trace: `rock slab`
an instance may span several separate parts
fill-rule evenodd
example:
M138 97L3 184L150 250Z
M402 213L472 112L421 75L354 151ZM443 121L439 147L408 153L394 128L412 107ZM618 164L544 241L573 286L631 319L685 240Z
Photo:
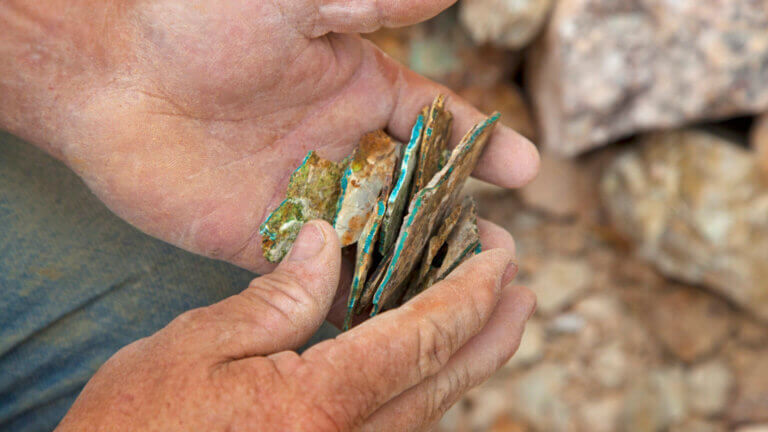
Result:
M648 135L638 145L615 160L606 171L601 181L601 195L613 225L636 245L636 253L653 264L665 275L691 283L705 285L764 320L768 319L768 184L751 153L719 137L698 131L688 130Z
M700 1L693 0L559 0L554 8L549 24L532 48L528 74L533 86L532 93L544 144L552 150L565 155L573 155L638 131L674 127L694 121L767 111L768 105L768 15L768 8L763 0Z

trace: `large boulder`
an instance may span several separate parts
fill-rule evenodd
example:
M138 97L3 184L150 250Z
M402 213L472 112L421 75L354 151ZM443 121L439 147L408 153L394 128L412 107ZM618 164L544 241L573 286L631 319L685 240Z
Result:
M763 319L768 321L768 177L760 170L753 154L719 137L703 132L689 130L654 134L645 137L640 144L616 159L603 176L601 187L603 200L614 226L636 244L636 252L654 264L664 275L692 283L705 285Z
M674 127L694 121L765 111L768 106L768 8L763 0L704 1L700 0L558 0L542 37L531 48L532 55L527 75L532 85L532 95L542 134L539 139L552 150L564 155L573 155L638 131Z

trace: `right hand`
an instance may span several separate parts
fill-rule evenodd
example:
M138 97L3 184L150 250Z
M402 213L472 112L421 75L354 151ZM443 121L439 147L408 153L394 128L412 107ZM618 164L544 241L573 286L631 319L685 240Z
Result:
M431 426L464 392L486 379L511 356L519 344L524 324L535 308L535 296L522 287L506 286L514 275L511 238L482 223L486 247L495 248L470 259L446 278L399 308L381 314L334 339L317 344L300 355L293 351L311 337L328 312L337 287L341 257L338 239L332 227L324 222L312 222L305 226L289 255L274 272L256 279L242 293L211 306L187 312L154 335L127 346L111 358L88 383L60 425L58 431L242 431L336 431L359 430L384 431L418 431Z

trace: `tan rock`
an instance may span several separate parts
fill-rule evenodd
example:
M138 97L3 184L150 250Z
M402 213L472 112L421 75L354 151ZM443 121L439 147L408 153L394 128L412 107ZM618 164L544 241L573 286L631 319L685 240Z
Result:
M472 85L461 89L458 93L481 111L488 114L498 110L501 114L500 122L513 129L528 138L535 141L536 137L536 131L530 113L529 107L520 90L513 85L503 82L499 82L492 86Z
M649 317L656 336L670 352L682 360L690 362L710 353L723 343L725 339L730 333L732 328L729 308L727 304L714 296L692 288L679 287L665 292L655 303L655 308Z
M719 137L699 131L688 130L648 135L633 148L615 160L605 173L601 183L602 199L614 226L634 243L639 256L653 263L661 273L687 282L706 285L763 319L768 319L768 213L768 179L761 174L749 152Z
M735 401L731 404L728 414L732 421L740 423L768 422L768 349L765 348L759 351L751 352L743 352L734 359L733 369L736 374L736 394Z
M537 294L537 311L546 315L561 311L588 289L592 278L592 270L584 259L574 258L553 257L544 262L535 274L530 283L530 288Z
M692 411L703 416L709 416L718 414L722 412L726 406L733 385L734 379L732 372L725 363L720 360L715 359L695 366L686 374L686 381L689 405Z
M545 152L541 156L540 170L538 176L531 183L520 189L519 193L524 203L529 206L560 217L572 216L584 213L589 209L597 207L598 199L597 195L592 193L587 170L576 161L564 159Z
M563 365L555 363L541 363L526 373L514 382L510 406L516 413L538 430L546 430L557 431L572 430L574 420L571 413L571 409L563 399L562 391L567 382L568 374Z
M573 155L639 131L674 127L700 120L766 111L768 105L768 31L768 9L763 1L743 0L713 1L691 0L558 0L553 10L549 23L532 48L527 76L530 80L537 121L541 129L540 141L549 149L565 155Z
M598 400L586 400L584 404L580 408L581 430L593 432L612 432L617 430L617 424L622 405L622 399L618 396L611 396Z
M460 21L469 32L475 42L480 44L489 42L504 47L516 49L523 48L536 36L546 19L552 4L552 0L462 0L460 4Z

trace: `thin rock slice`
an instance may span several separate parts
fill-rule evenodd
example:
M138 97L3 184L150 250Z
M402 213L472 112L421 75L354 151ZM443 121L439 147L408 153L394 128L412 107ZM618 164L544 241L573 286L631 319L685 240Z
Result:
M392 261L392 255L389 255L384 258L371 275L366 283L362 293L354 308L354 314L359 315L370 309L373 305L373 298L375 293Z
M421 286L428 273L432 269L434 260L438 253L445 243L447 239L452 232L462 213L463 207L466 202L466 198L460 206L455 207L443 221L437 232L429 241L417 273L412 281L412 285Z
M394 304L403 294L406 278L410 275L422 254L423 249L433 232L438 221L442 219L448 209L456 205L462 186L473 170L490 136L499 114L495 114L476 125L464 136L459 144L453 151L445 167L436 174L423 190L416 195L409 205L409 210L392 252L392 259L374 295L371 316L375 315L384 305L388 307Z
M433 283L443 279L464 261L470 257L480 252L481 248L480 243L479 232L477 224L477 205L474 199L470 197L465 197L464 205L462 207L462 211L458 221L446 241L447 247L446 252L441 265L436 273L435 279Z
M443 153L447 149L452 123L453 117L451 113L445 109L445 95L441 94L436 97L429 109L426 120L418 161L418 165L413 182L412 191L414 195L419 191L423 189L432 178L443 166Z
M399 158L400 145L382 130L377 130L363 136L341 180L341 190L337 205L337 213L333 224L343 246L347 246L358 240L364 225L368 219L382 190L390 186L394 175L394 168Z
M418 164L418 157L424 129L425 116L422 112L418 117L412 129L410 140L404 150L399 170L399 174L387 201L386 212L382 224L379 245L379 252L385 256L390 250L396 239L403 220L403 215L408 199L414 172Z
M452 217L456 218L451 225L450 233L441 238L437 236L430 239L429 249L433 247L433 240L439 241L439 248L443 248L444 252L438 266L432 266L434 258L438 251L430 259L428 265L424 265L429 255L425 255L425 259L422 263L422 267L418 277L412 280L407 291L403 296L401 303L404 303L439 281L443 279L460 264L470 257L480 253L481 249L477 224L477 204L473 198L465 196L460 207L449 216L446 221Z
M382 220L385 214L386 205L383 196L380 197L376 204L374 213L372 212L362 231L360 238L357 243L357 255L352 284L350 290L348 301L348 307L344 323L343 330L348 330L350 326L354 309L365 285L367 275L371 264L376 242L379 236Z
M262 247L265 258L271 262L278 262L283 259L290 249L304 223L314 219L322 219L329 222L333 221L340 189L339 184L346 162L337 163L320 158L314 151L310 151L299 166L290 177L285 200L271 213L260 227L260 233L262 237Z

